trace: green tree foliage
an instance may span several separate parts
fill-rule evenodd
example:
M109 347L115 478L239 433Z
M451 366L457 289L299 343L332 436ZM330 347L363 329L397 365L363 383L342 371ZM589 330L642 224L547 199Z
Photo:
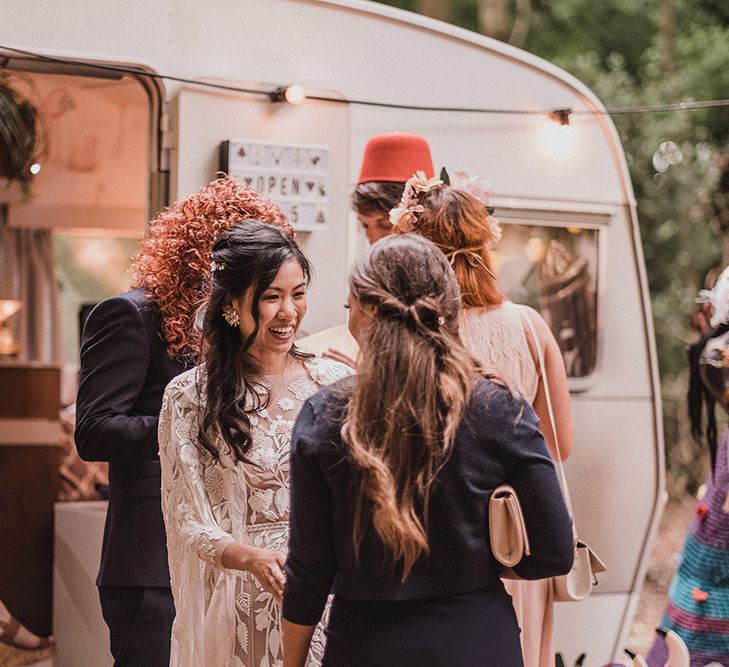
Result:
M729 264L729 108L707 110L613 116L627 155L636 197L653 310L664 399L664 416L670 478L674 490L695 487L704 477L702 450L692 443L686 423L686 345L697 338L687 321L695 306L694 299L711 267ZM729 4L724 0L652 0L642 3L631 0L535 0L520 4L515 0L451 0L448 9L449 21L496 37L496 31L483 24L483 4L498 5L516 22L517 12L528 6L528 30L521 46L569 71L587 84L608 107L648 105L678 101L729 98ZM424 10L418 0L400 0L399 5L417 11Z

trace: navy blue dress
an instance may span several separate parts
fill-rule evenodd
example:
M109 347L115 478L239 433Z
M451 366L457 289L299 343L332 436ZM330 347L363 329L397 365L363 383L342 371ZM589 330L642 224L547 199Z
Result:
M501 386L488 380L479 380L462 419L451 456L440 471L432 491L427 525L430 553L416 562L405 583L400 583L400 568L386 565L388 557L372 528L365 530L358 559L355 555L352 537L358 471L347 460L347 450L340 437L341 417L349 378L323 389L307 401L297 419L292 440L290 533L283 615L289 622L312 626L320 620L330 590L335 595L327 628L328 642L323 665L327 667L409 667L463 667L474 666L522 667L517 618L499 576L500 567L489 548L488 501L493 489L505 482L514 486L521 500L533 553L515 568L521 578L535 579L562 574L571 568L573 553L571 521L533 408Z

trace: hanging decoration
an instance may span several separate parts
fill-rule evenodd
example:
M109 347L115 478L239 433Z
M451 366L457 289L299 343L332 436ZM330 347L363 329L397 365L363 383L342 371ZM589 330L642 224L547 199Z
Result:
M26 196L30 194L30 182L33 176L41 170L37 161L40 148L38 113L36 107L13 87L9 77L0 75L0 177L20 184Z

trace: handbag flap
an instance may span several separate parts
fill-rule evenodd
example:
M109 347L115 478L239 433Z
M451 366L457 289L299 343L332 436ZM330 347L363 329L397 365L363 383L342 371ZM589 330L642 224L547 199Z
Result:
M591 569L594 574L604 572L607 570L606 566L602 560L588 544L581 540L577 540L576 548L583 548L587 550L589 556Z
M494 490L489 501L489 525L491 548L495 559L507 567L512 567L518 564L524 556L530 554L530 547L522 510L518 497L512 486L502 485Z

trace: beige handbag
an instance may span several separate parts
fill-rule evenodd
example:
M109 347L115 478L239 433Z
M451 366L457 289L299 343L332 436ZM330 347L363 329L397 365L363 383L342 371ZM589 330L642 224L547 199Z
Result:
M521 505L515 490L510 485L501 485L494 490L489 501L489 527L492 551L495 557L504 567L501 574L502 578L518 578L511 568L518 564L524 556L529 556L531 552Z
M562 462L542 348L531 319L520 310L520 314L528 327L533 342L536 349L557 456L560 483L567 508L572 519L573 532L575 543L575 556L573 566L569 573L553 578L555 601L578 601L586 598L591 592L593 587L597 582L595 575L606 570L604 563L588 545L577 537L571 501ZM502 485L494 491L489 502L489 522L491 546L494 556L506 569L501 575L505 578L519 578L511 569L525 556L530 555L528 536L521 506L515 490L507 485Z

